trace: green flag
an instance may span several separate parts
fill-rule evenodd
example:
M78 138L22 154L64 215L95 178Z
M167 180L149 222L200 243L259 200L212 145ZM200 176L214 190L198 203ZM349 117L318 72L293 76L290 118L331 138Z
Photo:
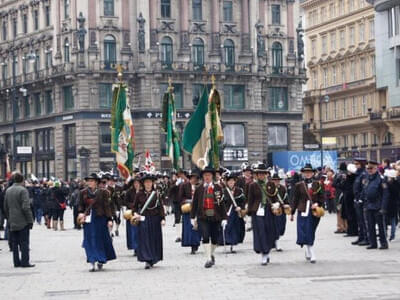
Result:
M174 96L172 90L169 89L163 96L163 102L162 121L161 126L162 130L166 133L166 154L170 159L173 166L176 170L179 169L179 165L181 155L180 151L179 136L176 129L176 112Z
M207 165L219 169L219 144L223 137L222 128L220 118L220 97L218 91L213 88L208 96L206 87L203 92L197 107L191 118L184 129L183 138L183 149L192 155L192 162L201 169L204 169Z
M134 155L134 130L130 108L126 96L126 87L122 82L113 87L113 97L111 113L112 113L111 120L111 132L112 138L111 151L116 154L117 167L120 173L123 178L128 178L132 172Z

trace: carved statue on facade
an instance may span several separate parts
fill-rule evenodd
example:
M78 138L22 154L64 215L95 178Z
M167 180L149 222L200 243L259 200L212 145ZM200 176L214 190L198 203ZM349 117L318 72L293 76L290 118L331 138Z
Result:
M77 19L79 26L77 33L79 44L79 50L80 52L84 52L85 46L84 48L85 41L85 37L87 33L87 31L84 27L85 21L86 20L83 15L81 11Z
M144 24L145 26L145 20L143 17L142 13L140 13L138 18L137 19L138 25L139 23L138 36L138 46L140 54L145 52L145 29Z
M263 32L264 25L259 21L258 21L255 26L255 27L257 31L257 56L260 57L264 57L265 55L265 41L264 37Z
M301 62L304 60L304 43L303 38L304 30L302 27L302 21L300 21L297 30L296 28L297 36L297 43L298 57L298 61Z

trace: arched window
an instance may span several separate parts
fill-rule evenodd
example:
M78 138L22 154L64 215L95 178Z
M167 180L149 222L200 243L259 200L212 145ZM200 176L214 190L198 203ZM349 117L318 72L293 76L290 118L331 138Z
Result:
M116 41L113 35L106 35L104 39L104 63L105 69L110 69L115 67L116 61Z
M204 43L202 39L200 38L195 38L193 42L192 47L193 63L195 67L202 67L204 64Z
M229 71L234 69L235 61L235 48L234 43L232 40L228 39L224 41L224 55L225 65Z
M69 63L70 61L70 47L69 42L67 37L64 42L64 61L65 63Z
M282 60L283 62L282 55L282 45L278 42L274 42L272 46L272 63L273 73L281 73L282 69Z
M173 62L173 46L172 39L169 37L163 37L163 38L161 42L161 63L166 67L171 67L171 66Z

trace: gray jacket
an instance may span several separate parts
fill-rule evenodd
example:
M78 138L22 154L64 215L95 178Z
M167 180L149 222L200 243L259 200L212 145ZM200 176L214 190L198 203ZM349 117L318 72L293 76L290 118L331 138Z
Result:
M29 224L33 224L33 218L30 203L28 190L21 184L14 183L11 187L7 189L5 196L4 205L4 210L10 226L10 231L18 231L23 229Z

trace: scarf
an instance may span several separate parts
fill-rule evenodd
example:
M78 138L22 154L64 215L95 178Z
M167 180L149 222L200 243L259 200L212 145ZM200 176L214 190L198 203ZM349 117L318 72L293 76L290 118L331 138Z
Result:
M266 182L262 180L257 180L257 182L260 187L262 194L261 202L263 207L265 207L267 203L266 185Z

